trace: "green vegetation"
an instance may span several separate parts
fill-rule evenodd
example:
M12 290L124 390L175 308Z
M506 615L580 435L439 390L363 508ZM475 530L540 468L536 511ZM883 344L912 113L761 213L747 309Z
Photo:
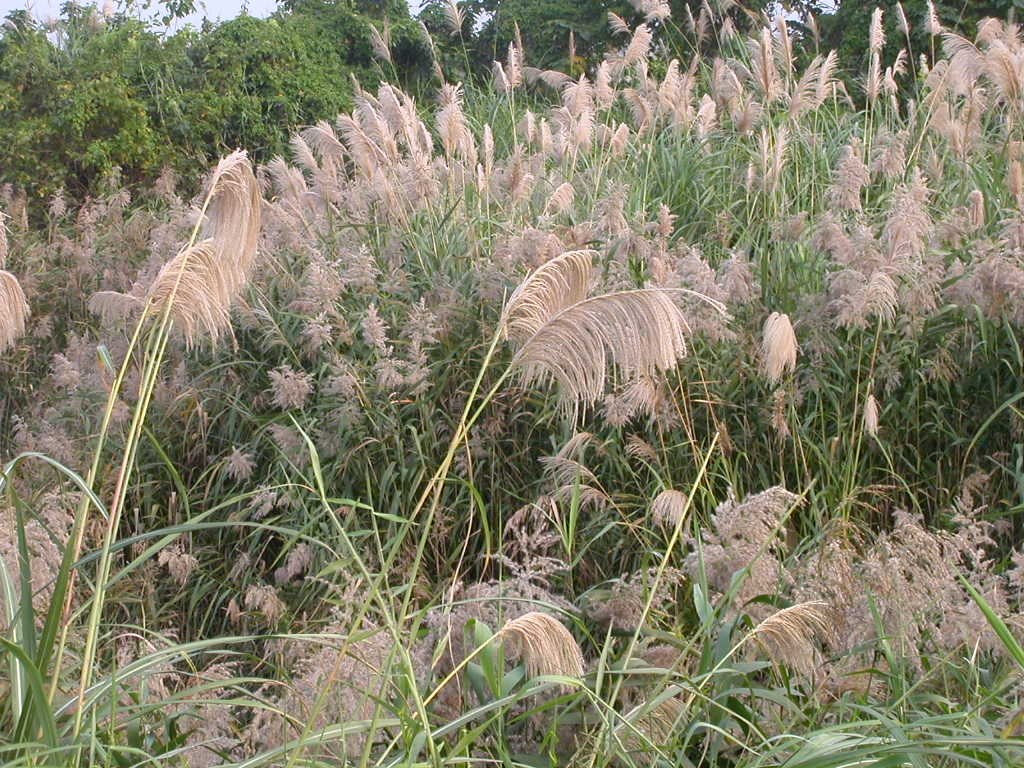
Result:
M5 137L0 153L3 179L27 191L33 201L44 201L61 188L76 198L97 190L115 168L129 185L153 181L164 167L173 167L190 181L219 155L244 146L262 161L287 152L289 132L305 122L329 118L352 107L352 78L370 87L381 77L372 52L373 29L388 30L399 68L410 82L430 74L428 45L403 3L367 3L363 9L350 2L299 1L267 20L244 16L213 27L163 36L128 16L100 17L95 8L66 3L63 17L50 28L16 11L0 31L0 134Z
M171 144L133 138L140 165L117 159L127 146L98 132L89 169L41 156L36 196L78 173L89 198L54 193L32 212L15 185L0 196L0 708L0 754L5 765L693 766L752 768L1019 766L1022 762L1024 423L1024 79L1024 39L1004 21L979 22L973 40L933 26L912 50L878 13L867 18L864 70L841 75L835 58L779 21L766 30L707 8L690 31L660 3L635 2L601 45L536 68L512 37L493 68L479 63L487 24L455 23L462 6L426 10L432 42L395 21L346 48L357 61L404 82L344 80L349 111L323 120L338 94L302 56L329 40L340 5L295 4L267 22L243 18L201 34L158 40L125 20L85 38L99 44L118 29L166 58L166 115L212 109L204 122L119 118L117 128L194 143L195 153L172 158L186 177L208 152L225 154L194 199L169 169L155 176ZM0 59L26 75L68 46L5 32ZM250 138L255 153L227 152L226 135ZM204 75L182 80L175 45ZM520 27L527 48L553 27ZM129 44L107 54L132 61Z

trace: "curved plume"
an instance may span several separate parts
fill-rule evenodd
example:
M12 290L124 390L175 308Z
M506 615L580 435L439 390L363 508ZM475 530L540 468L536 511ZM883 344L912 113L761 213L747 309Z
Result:
M627 380L653 375L672 368L686 353L686 336L689 329L685 316L666 291L655 289L639 289L609 294L577 302L551 317L521 346L513 361L521 370L525 383L553 378L559 385L562 404L577 415L580 401L593 406L604 394L609 363L614 363Z
M325 121L320 122L301 131L301 137L312 150L318 154L324 163L340 166L344 160L346 152L344 145L339 141L331 125Z
M519 655L525 664L529 676L554 675L582 677L584 664L582 653L577 642L561 622L546 613L530 612L505 624L497 635L510 646L510 651Z
M0 353L12 346L17 339L24 334L26 321L30 313L29 307L24 293L16 277L9 272L0 269Z
M752 635L769 654L773 662L786 664L795 670L809 676L816 670L817 652L814 642L816 638L830 636L832 629L832 615L828 604L822 601L809 601L780 609L765 619L752 631Z
M149 315L160 314L166 311L183 332L189 346L194 345L198 333L205 333L215 341L228 326L230 305L244 286L254 262L260 226L261 201L258 184L245 151L237 151L219 161L208 182L201 238L194 245L185 248L162 268L147 290L146 297Z
M160 313L169 305L170 315L185 337L187 345L192 347L198 334L205 332L215 342L229 323L229 304L224 301L215 287L218 282L217 272L219 268L213 240L205 240L182 251L162 267L150 287L147 296L149 300L151 313Z
M517 342L524 341L533 335L558 312L585 299L588 292L594 251L579 250L564 253L550 260L530 274L508 299L501 321L505 337Z

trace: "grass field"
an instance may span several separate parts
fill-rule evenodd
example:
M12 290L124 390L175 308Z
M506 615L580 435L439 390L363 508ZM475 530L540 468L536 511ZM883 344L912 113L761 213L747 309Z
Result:
M389 86L359 94L355 112L298 131L291 156L254 168L244 151L223 158L196 199L182 199L169 173L150 189L125 189L115 177L101 196L31 212L14 189L3 189L0 270L0 758L5 765L379 765L833 767L1015 766L1024 764L1021 513L1024 495L1024 43L1017 27L989 20L973 41L933 28L934 64L905 48L891 68L882 53L902 48L873 23L866 70L844 86L832 55L794 37L781 21L744 40L708 15L719 55L672 61L651 41L656 22L621 31L622 47L579 78L530 68L514 44L487 89L448 84L426 105Z

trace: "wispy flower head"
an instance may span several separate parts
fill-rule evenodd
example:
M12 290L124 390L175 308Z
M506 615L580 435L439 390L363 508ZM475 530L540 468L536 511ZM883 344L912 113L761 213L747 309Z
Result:
M772 312L764 324L761 352L761 361L762 371L772 384L776 384L787 370L791 372L795 370L797 356L799 348L793 327L787 314Z

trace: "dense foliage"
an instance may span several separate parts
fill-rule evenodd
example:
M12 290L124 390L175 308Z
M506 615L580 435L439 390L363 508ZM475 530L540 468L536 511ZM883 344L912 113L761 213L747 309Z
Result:
M373 29L388 30L396 53L396 67L410 83L430 73L428 44L403 4L304 1L293 3L267 20L244 16L221 24L164 36L127 16L102 17L94 7L65 3L62 17L51 25L35 21L25 11L12 13L0 33L0 180L24 188L34 201L44 200L61 188L76 199L98 190L98 183L117 169L126 183L152 182L168 165L194 181L196 168L237 147L246 147L261 161L286 152L289 132L303 123L329 118L352 105L352 78L368 85L377 82L381 72L373 55Z

